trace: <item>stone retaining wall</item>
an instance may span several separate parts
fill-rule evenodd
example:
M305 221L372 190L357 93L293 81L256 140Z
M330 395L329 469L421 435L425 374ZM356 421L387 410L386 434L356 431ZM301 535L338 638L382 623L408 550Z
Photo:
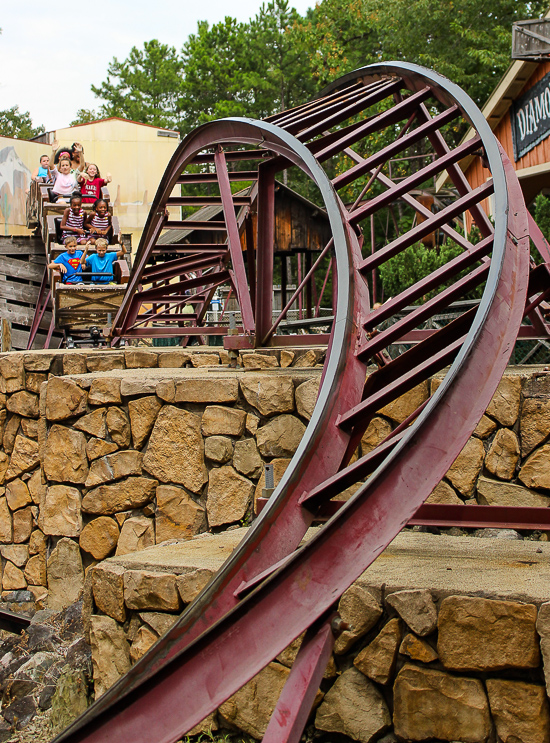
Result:
M139 551L163 544L186 545L213 532L230 541L252 517L254 499L262 492L264 463L274 463L277 483L297 447L313 409L320 378L322 350L242 355L242 370L228 370L229 357L220 349L150 351L133 348L122 351L70 351L3 354L0 358L0 548L2 559L2 600L17 609L46 605L56 611L68 606L84 592L89 633L96 665L96 693L100 693L163 633L219 566L163 571L112 565ZM538 605L454 594L455 598L421 594L428 608L432 599L439 618L426 636L379 587L366 593L358 582L341 601L341 612L350 614L355 633L331 665L315 720L318 730L339 731L354 740L378 740L392 727L404 739L449 738L444 724L466 699L453 725L465 741L487 740L486 731L496 729L502 740L550 741L535 622L544 640L550 609ZM547 506L550 495L550 415L550 379L539 367L508 372L473 436L430 498L432 502ZM458 665L446 655L446 627L450 614L464 617L464 625L480 631L491 622L504 622L499 642L531 654L503 664ZM271 699L286 678L296 648L280 658L221 710L221 718L259 739ZM426 399L440 381L435 377L380 411L363 437L360 451L367 453ZM110 652L123 659L114 671L99 667L103 653L97 637L109 638ZM457 631L458 653L464 657L472 638ZM369 720L353 721L356 708L364 709L368 698ZM511 698L522 711L523 729L510 710ZM377 666L379 655L385 657L386 682ZM370 613L370 619L352 618L355 611ZM426 689L434 709L424 709ZM550 638L541 650L550 654Z
M299 442L313 409L319 382L322 349L304 352L247 353L239 359L245 370L228 371L226 351L206 348L192 352L181 349L146 350L132 347L123 351L64 351L3 354L0 358L0 545L3 592L29 590L38 602L59 610L75 600L82 588L86 567L115 553L120 555L171 539L184 539L208 529L217 531L250 521L253 499L262 492L264 463L273 462L278 482ZM547 506L550 498L550 445L545 443L550 430L550 386L548 375L534 368L507 374L473 436L429 500L436 502ZM440 381L433 378L380 411L363 438L361 450L366 453L423 402Z
M476 743L547 743L550 739L550 715L546 688L550 689L550 603L541 599L549 598L550 582L547 573L550 544L431 535L410 532L402 534L341 598L338 612L351 628L338 637L311 717L308 741L321 732L343 734L337 741L404 741L431 740ZM96 698L139 659L176 620L178 612L191 601L247 531L243 528L216 535L205 534L183 543L153 547L132 555L110 558L92 569L85 599L86 624L91 644ZM220 727L241 730L256 739L261 739L300 645L300 637L273 662L194 730L207 731ZM491 578L479 580L480 571L487 571Z
M113 553L124 554L170 539L186 539L209 528L217 530L252 519L253 493L261 491L264 462L273 460L278 478L300 442L314 400L307 382L320 377L323 349L297 353L284 351L269 355L246 354L239 360L245 370L233 371L221 366L229 360L224 350L204 349L190 353L181 349L158 350L127 349L120 352L42 352L0 355L0 540L3 599L21 604L21 595L9 596L9 592L30 590L28 598L57 611L74 602L81 592L86 568ZM277 376L253 370L278 367Z

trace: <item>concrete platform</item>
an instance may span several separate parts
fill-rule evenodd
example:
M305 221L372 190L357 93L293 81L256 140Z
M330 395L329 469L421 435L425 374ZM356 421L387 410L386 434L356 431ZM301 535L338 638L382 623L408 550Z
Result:
M208 382L215 380L235 380L248 379L260 375L278 379L283 378L291 378L295 386L313 377L321 376L322 368L299 368L245 369L241 368L235 369L219 366L188 368L115 369L106 371L96 371L83 374L66 374L66 378L71 379L84 389L89 389L94 381L98 379L113 379L121 381L121 395L127 396L145 395L159 393L157 385L165 383L177 383L184 380L204 380Z
M429 589L436 600L451 595L473 595L488 598L514 600L537 604L550 600L550 543L541 542L469 537L455 537L403 531L359 579L361 583L385 594L404 589ZM204 534L184 542L166 543L124 556L110 558L105 562L117 564L129 570L147 570L181 575L199 568L217 571L243 537L247 530L243 527L216 535Z

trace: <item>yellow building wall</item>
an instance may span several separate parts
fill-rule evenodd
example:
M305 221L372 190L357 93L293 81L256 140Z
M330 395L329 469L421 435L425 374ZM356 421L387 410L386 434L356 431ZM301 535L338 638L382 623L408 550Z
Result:
M61 147L70 145L76 141L83 145L86 162L96 163L103 177L109 172L112 176L112 181L108 186L115 213L118 217L123 233L132 233L132 245L136 248L158 185L168 163L179 143L176 137L158 136L157 132L166 130L120 119L108 119L58 130L50 133L51 140L57 139ZM25 193L31 173L39 163L40 155L51 151L51 147L44 144L0 137L0 213L5 222L1 226L2 234L28 234L25 225ZM5 149L6 161L17 163L17 177L12 177L10 167L4 167L7 177L3 178L2 155ZM3 193L9 194L6 198L6 216L2 210Z

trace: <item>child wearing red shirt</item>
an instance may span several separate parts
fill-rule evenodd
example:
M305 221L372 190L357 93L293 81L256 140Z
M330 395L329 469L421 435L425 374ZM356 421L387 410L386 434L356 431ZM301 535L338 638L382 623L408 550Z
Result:
M101 178L98 166L90 162L84 171L83 175L84 179L81 185L82 201L85 204L91 204L101 197L101 188L111 182L112 178L110 174L106 175L105 179Z

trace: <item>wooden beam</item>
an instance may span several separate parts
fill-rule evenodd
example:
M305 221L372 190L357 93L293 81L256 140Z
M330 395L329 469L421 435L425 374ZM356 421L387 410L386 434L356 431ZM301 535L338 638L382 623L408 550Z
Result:
M27 346L29 335L29 330L20 330L12 327L11 335L12 339L12 350L25 350ZM34 348L43 348L47 334L45 333L37 333L34 344ZM55 342L52 347L56 347Z
M44 265L38 263L20 260L9 257L0 257L0 274L5 275L8 281L12 278L24 279L40 283L42 279L44 271Z
M26 325L31 325L34 315L34 309L30 307L24 307L16 305L0 305L0 317L8 320L15 324ZM40 324L41 329L42 328L48 329L51 319L51 312L46 311Z
M22 236L0 236L0 255L23 255L27 256L32 254L45 255L44 245L41 238Z
M6 281L0 281L0 297L11 301L22 302L26 304L35 304L38 298L39 292L39 287L31 285Z

